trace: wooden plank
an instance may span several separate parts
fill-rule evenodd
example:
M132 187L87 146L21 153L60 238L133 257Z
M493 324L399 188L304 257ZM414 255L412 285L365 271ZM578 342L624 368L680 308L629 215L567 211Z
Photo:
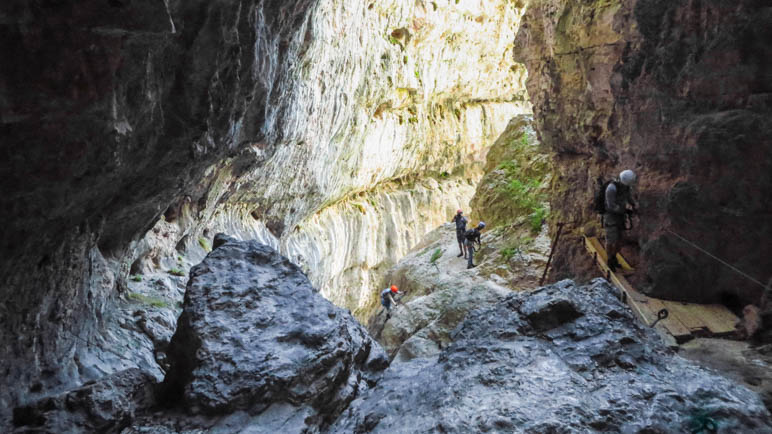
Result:
M713 305L701 305L701 309L700 316L710 331L716 335L727 335L735 332L735 326L739 318L736 316L723 305Z
M592 246L594 250L598 252L598 254L606 264L608 256L606 250L600 242L596 237L584 237ZM622 272L630 272L634 271L633 267L627 262L621 254L617 253L616 257L622 268Z
M665 307L660 301L646 296L635 290L625 277L618 273L611 272L606 263L606 251L594 237L585 237L585 246L589 253L596 259L596 263L601 271L624 295L625 301L630 307L636 317L645 325L651 324L656 320L658 311ZM655 329L669 347L678 343L687 341L693 337L688 329L675 318L667 323L658 324Z
M668 317L660 321L657 326L658 327L662 326L675 338L677 343L682 343L692 339L693 337L691 330L682 323L677 316L673 315L668 308ZM658 313L661 309L667 309L667 307L661 300L650 298L648 303L651 310Z
M633 272L634 268L628 263L620 253L617 253L616 257L618 261L622 267L623 272Z
M690 309L689 303L678 302L674 301L667 301L663 300L662 302L669 311L671 316L675 316L683 324L694 333L702 333L708 331L707 326L704 321L701 320L700 317L694 314L693 309Z
M597 252L598 256L602 260L604 264L607 262L607 255L605 250L600 244L596 237L585 237L585 244L588 250L592 253Z

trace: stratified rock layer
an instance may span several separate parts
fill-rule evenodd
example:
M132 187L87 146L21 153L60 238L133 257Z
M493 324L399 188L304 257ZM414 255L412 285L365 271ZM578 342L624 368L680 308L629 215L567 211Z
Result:
M354 398L371 386L389 361L380 347L351 315L323 298L311 285L301 270L268 246L253 241L239 242L232 240L215 249L202 263L193 268L177 330L171 342L169 353L171 367L165 381L168 402L179 402L188 412L215 415L229 414L242 410L259 413L272 405L287 404L306 408L305 423L312 425L330 421Z
M470 313L451 335L453 343L436 358L415 359L405 363L393 363L375 387L354 401L331 428L331 432L577 432L594 431L617 432L687 432L698 429L709 421L725 432L772 432L772 419L756 394L726 379L694 365L669 352L649 329L642 328L604 280L597 280L591 286L577 287L569 280L529 293L510 293L494 305Z
M637 264L636 287L656 296L695 301L716 301L729 298L758 303L762 288L675 237L674 232L724 259L764 284L772 267L772 153L772 122L772 43L772 8L765 0L711 1L614 0L610 1L535 0L530 3L515 43L515 58L525 63L529 72L527 84L540 137L556 154L556 187L551 201L554 219L569 224L553 260L557 275L578 275L593 267L577 238L584 231L591 234L599 228L590 206L598 176L608 179L627 167L639 172L640 219L631 235L637 246L625 250Z

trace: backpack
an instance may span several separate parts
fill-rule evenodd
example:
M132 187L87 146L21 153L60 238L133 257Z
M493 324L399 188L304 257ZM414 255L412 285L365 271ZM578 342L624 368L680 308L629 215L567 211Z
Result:
M606 207L605 194L606 190L611 183L616 181L610 180L604 182L602 178L598 176L597 183L597 189L595 192L593 200L593 210L598 214L606 214Z
M464 231L467 223L467 221L465 217L457 215L454 219L453 221L455 222L457 231Z
M466 240L471 241L475 241L476 237L476 234L474 229L469 229L471 230L467 230L464 234Z

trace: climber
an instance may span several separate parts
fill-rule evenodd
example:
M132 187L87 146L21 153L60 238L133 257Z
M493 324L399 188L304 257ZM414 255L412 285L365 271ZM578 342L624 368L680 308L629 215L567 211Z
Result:
M606 235L606 250L608 255L607 264L612 271L615 271L620 265L616 257L621 248L623 231L625 230L625 220L627 215L636 212L636 205L632 198L632 189L637 180L636 174L631 170L624 170L619 174L619 178L609 183L605 190L605 205L604 224ZM627 209L628 204L633 208Z
M460 209L458 209L456 214L451 221L455 223L457 243L459 244L460 252L457 256L459 257L464 256L465 259L467 253L464 244L464 234L466 230L467 219L463 215L463 211Z
M390 310L393 303L394 305L399 304L394 300L394 296L400 294L396 285L391 285L391 287L383 290L380 295L381 299L381 303L385 308L388 313L390 313Z
M479 251L480 245L480 231L486 226L484 222L481 221L475 228L470 230L466 231L464 235L465 239L465 245L468 253L468 257L467 270L477 266L473 263L473 256L475 248L475 243L477 243L477 247Z

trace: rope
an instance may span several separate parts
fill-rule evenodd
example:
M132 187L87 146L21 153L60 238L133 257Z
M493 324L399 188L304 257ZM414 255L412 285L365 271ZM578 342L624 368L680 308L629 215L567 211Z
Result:
M766 285L741 270L709 252L692 242L671 230L666 228L666 231L674 235L686 243L690 245L714 259L728 267L734 271L750 280L755 283L766 289Z

